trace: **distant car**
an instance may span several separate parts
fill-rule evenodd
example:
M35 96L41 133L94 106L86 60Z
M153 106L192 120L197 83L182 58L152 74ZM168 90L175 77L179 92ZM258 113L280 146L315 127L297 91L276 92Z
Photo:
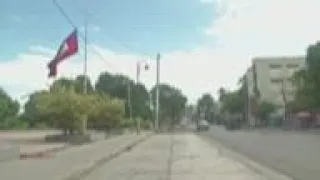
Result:
M225 129L228 130L239 130L240 128L240 119L234 117L232 118L231 118L225 122Z
M205 120L200 120L197 125L197 131L207 131L211 128L210 127L209 123Z

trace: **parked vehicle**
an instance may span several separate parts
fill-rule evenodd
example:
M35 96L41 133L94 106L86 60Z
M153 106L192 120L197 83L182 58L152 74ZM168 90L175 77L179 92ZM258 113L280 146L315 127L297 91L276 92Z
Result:
M210 125L209 125L208 121L204 120L200 120L197 125L197 131L208 131L210 129Z
M240 119L237 117L229 117L231 118L225 121L225 126L226 130L236 130L240 129Z

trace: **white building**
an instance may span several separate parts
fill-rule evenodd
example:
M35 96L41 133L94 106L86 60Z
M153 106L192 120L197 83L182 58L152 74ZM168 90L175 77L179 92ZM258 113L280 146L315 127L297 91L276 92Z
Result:
M292 75L297 71L305 67L305 57L301 56L292 56L290 57L260 57L252 59L252 67L247 70L246 74L248 93L248 98L249 102L248 115L250 115L250 109L252 112L252 103L250 107L251 98L252 100L256 97L260 98L254 100L261 101L265 101L273 104L279 107L284 110L285 102L291 102L294 98L295 92L295 88L292 82ZM248 117L249 121L250 123L250 117Z
M297 56L295 57L279 57L253 58L253 68L255 76L255 83L260 94L260 100L269 102L280 106L284 106L283 95L284 93L286 97L288 102L293 100L295 93L295 88L292 83L292 75L300 69L305 67L305 58Z

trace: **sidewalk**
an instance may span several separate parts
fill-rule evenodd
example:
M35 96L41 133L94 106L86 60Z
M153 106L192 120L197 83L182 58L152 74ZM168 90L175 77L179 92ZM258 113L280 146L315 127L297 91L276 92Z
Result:
M143 133L140 135L124 135L117 137L112 138L104 141L98 141L90 144L79 146L72 147L64 151L58 152L54 157L50 157L46 159L31 159L11 161L11 162L0 163L0 169L1 179L10 180L22 180L26 179L39 180L62 180L68 178L72 175L76 175L85 169L88 168L94 164L99 160L120 151L135 142L136 142L149 135L149 133Z
M128 153L122 155L110 162L103 165L99 168L97 168L84 179L89 180L103 180L107 179L118 180L128 179L137 180L192 180L210 180L214 179L225 180L267 180L266 178L254 172L242 164L234 160L219 153L218 148L213 145L208 143L196 135L189 133L191 134L161 135L156 135L141 144Z

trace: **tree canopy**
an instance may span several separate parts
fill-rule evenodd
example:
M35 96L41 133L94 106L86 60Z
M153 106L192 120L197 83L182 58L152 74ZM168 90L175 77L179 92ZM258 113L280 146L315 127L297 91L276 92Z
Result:
M294 74L293 78L293 82L297 88L297 90L295 96L295 101L290 103L291 104L291 108L296 111L299 110L304 110L319 109L320 107L320 76L319 72L320 64L320 44L319 42L317 43L309 46L307 50L306 61L307 65L305 69L302 69Z
M150 99L149 93L146 88L143 84L136 84L133 80L126 76L117 74L113 75L107 72L103 72L99 77L95 87L98 92L106 93L113 97L116 97L125 101L125 113L126 117L129 117L130 113L128 97L128 91L130 91L132 110L132 117L138 117L151 120Z
M20 107L19 103L18 102L13 100L4 90L5 89L0 88L0 129L4 129L11 128L13 125L14 127L16 123L18 123L16 117L19 111Z
M213 97L209 93L205 93L198 99L197 104L197 112L198 116L207 120L211 122L213 122L215 113L217 109L216 104ZM204 117L201 117L202 116Z
M160 110L160 119L163 121L159 123L173 125L179 123L181 119L184 114L187 101L187 99L185 95L178 89L174 87L167 84L159 84L159 88L160 92L159 96ZM156 86L154 86L151 90L153 101L154 106L155 108L156 96Z
M245 96L243 93L242 89L240 89L233 91L229 91L223 90L223 93L221 93L219 98L220 100L220 110L222 113L226 113L227 112L232 114L235 113L241 113L244 111L245 105Z
M30 94L29 99L25 105L25 111L21 117L28 123L30 127L49 127L62 129L66 132L75 133L73 132L84 133L85 129L81 129L87 123L90 128L109 129L111 127L117 127L122 123L121 120L124 119L124 113L125 107L123 101L118 98L109 96L109 94L98 92L94 90L90 80L88 78L88 85L86 94L83 93L84 76L80 75L74 79L62 78L55 80L50 87L49 91L38 91Z

